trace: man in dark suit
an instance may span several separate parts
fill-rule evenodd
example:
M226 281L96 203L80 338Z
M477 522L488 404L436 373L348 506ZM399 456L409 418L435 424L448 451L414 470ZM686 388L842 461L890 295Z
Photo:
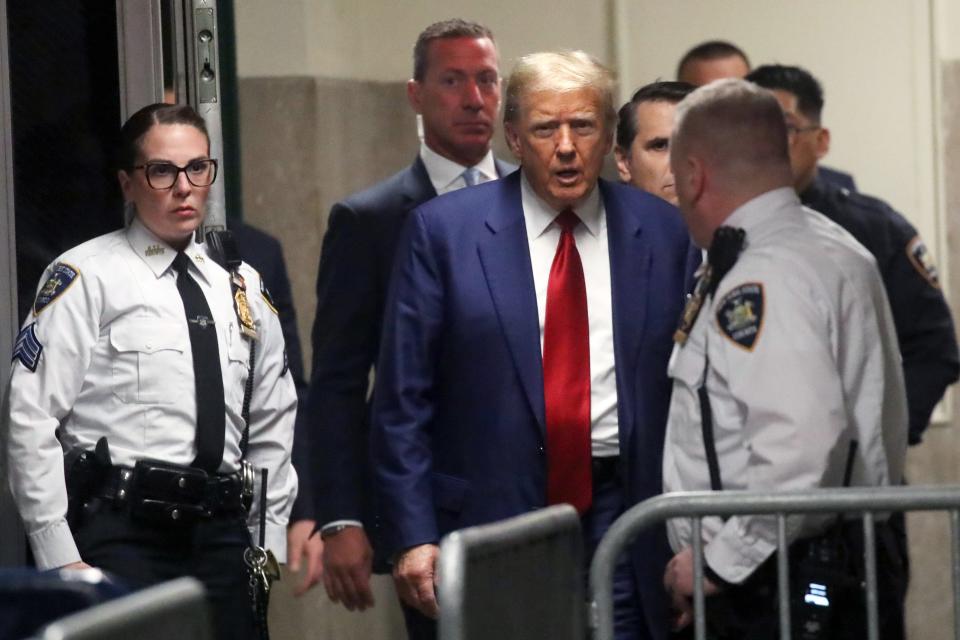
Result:
M318 302L313 330L313 364L307 412L314 453L318 517L324 540L324 583L329 597L351 609L365 609L374 603L369 583L376 535L370 486L371 475L368 451L368 391L371 367L376 365L384 303L394 252L403 222L411 209L443 192L496 179L516 168L494 159L490 146L500 102L500 82L497 53L491 32L480 24L451 19L427 27L419 36L414 51L414 75L407 85L410 105L422 116L424 140L414 164L388 179L333 206L321 256L317 286Z
M661 456L669 392L666 368L673 330L681 309L688 236L677 211L665 201L638 190L597 179L605 156L611 149L614 129L613 82L610 72L584 52L532 54L521 59L510 76L504 118L508 142L522 169L500 181L436 198L412 212L399 247L386 308L370 436L386 552L395 561L394 576L402 601L420 612L422 622L437 616L434 571L440 537L452 530L505 518L555 503L571 503L581 512L588 558L611 522L627 507L659 493ZM619 638L664 638L668 614L660 579L667 559L662 531L648 531L616 573ZM424 623L413 637L430 637L430 625Z

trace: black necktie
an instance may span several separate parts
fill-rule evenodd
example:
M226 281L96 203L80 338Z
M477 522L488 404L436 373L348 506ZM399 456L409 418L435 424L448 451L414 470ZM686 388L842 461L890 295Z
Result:
M201 288L188 272L189 258L179 251L172 265L178 274L177 289L182 299L187 320L192 353L197 409L197 456L192 465L214 473L221 464L224 447L225 419L224 393L216 331L210 310Z

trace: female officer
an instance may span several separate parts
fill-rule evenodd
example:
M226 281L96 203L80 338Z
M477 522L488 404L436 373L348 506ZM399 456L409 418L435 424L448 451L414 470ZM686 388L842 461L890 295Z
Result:
M296 492L296 476L290 464L296 396L285 362L283 340L276 314L256 272L245 264L228 273L208 245L194 241L218 164L209 155L209 140L203 119L189 106L154 104L135 113L122 128L118 178L131 215L126 228L85 242L65 253L47 268L35 301L16 342L9 392L8 459L11 485L38 568L95 566L111 572L137 587L185 575L197 576L208 588L219 638L255 637L244 550L263 533L266 546L283 562L287 517ZM268 471L262 519L256 499L249 516L241 504L241 459Z

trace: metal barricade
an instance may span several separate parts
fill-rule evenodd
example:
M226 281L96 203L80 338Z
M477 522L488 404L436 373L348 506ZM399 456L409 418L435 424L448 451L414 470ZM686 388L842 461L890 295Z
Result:
M210 615L204 588L198 580L187 576L153 586L72 614L46 626L35 635L31 640L166 640L170 638L181 640L211 640L213 636Z
M920 487L905 487L822 489L803 492L783 492L775 493L735 491L672 493L653 498L633 507L616 520L602 540L591 563L589 585L591 609L591 629L596 640L614 639L612 589L613 573L616 561L642 529L675 518L691 517L694 561L694 630L696 640L703 640L706 636L703 584L703 550L701 523L704 516L765 515L776 516L778 525L777 566L780 639L791 639L788 551L786 540L786 521L788 516L802 514L843 513L860 517L863 523L867 629L869 640L879 639L876 552L874 517L877 512L941 510L949 512L951 527L951 561L953 590L954 638L960 640L960 553L957 548L960 531L960 486Z
M439 640L582 640L586 625L584 611L584 581L580 521L575 509L567 505L559 505L491 524L463 529L451 533L442 540L438 564Z

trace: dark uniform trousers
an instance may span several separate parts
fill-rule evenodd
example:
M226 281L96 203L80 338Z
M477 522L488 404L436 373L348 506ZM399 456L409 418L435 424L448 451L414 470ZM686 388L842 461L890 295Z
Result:
M790 548L790 582L792 637L813 640L863 640L867 635L863 556L863 530L861 521L844 522L841 535L844 545L848 583L844 588L836 584L829 586L829 613L824 629L818 634L808 629L805 633L799 628L804 618L802 600L804 595L798 566L800 559L808 555L808 541L799 541ZM779 626L776 556L775 554L742 584L726 588L718 594L706 598L707 640L772 640L780 637ZM881 640L905 640L904 604L907 584L905 553L900 538L887 522L875 526L879 631ZM692 640L695 636L692 624L676 635L679 640Z
M249 534L242 514L220 515L188 525L165 527L136 521L124 510L116 510L110 503L94 500L100 504L91 504L74 534L81 556L86 563L115 575L135 590L183 576L195 577L205 586L211 608L215 637L221 640L253 640L258 638L248 590L248 574L242 556L249 543Z

